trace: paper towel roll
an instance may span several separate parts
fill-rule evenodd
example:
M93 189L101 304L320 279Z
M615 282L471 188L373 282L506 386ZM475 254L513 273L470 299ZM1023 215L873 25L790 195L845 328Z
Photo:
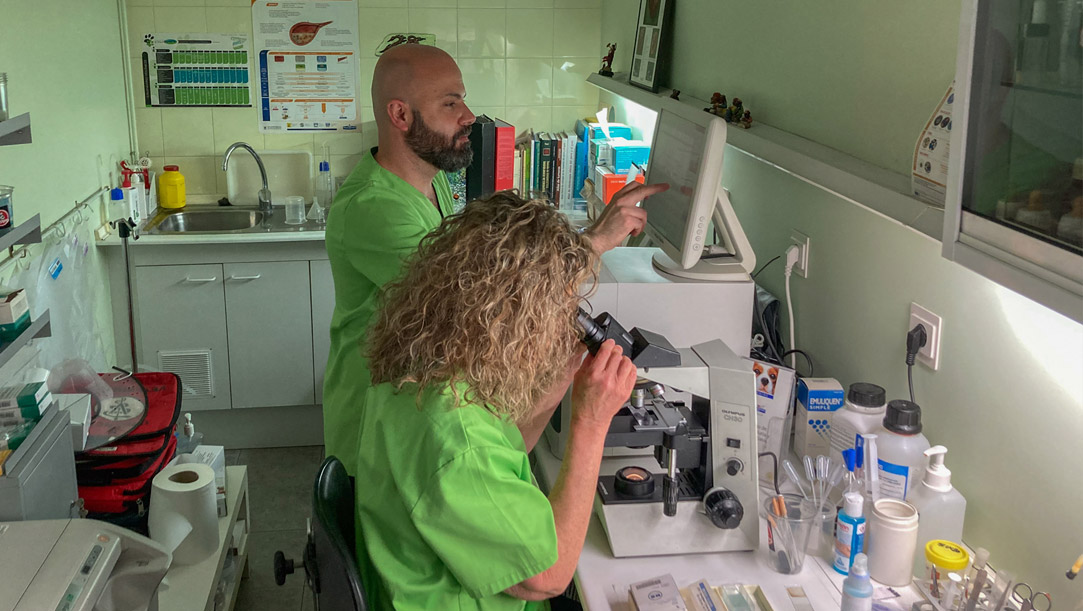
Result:
M173 565L188 565L198 563L217 551L219 542L218 521L215 496L215 474L210 466L203 464L175 464L164 469L154 477L149 514L149 532L151 539L161 544L173 553Z

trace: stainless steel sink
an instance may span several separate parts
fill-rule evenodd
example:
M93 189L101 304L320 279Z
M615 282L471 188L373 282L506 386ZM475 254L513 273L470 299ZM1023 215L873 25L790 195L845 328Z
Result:
M153 234L176 233L208 233L241 232L258 227L263 219L263 213L258 211L232 209L191 210L161 214L150 222L144 232Z

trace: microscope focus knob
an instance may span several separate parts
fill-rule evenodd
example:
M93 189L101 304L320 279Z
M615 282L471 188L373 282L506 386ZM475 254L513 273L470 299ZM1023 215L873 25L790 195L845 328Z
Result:
M729 476L735 476L743 470L743 463L740 459L732 458L726 461L726 470Z
M720 529L735 529L740 525L744 512L742 504L732 492L725 488L717 487L708 491L703 500L704 509L711 522Z

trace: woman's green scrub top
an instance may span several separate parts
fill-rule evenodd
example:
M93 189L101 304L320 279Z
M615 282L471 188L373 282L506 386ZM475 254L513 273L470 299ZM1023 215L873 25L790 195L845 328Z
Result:
M350 475L355 475L354 461L362 403L371 378L360 343L376 310L380 288L400 275L405 258L416 251L421 239L453 212L453 200L448 180L443 172L438 172L433 183L440 209L418 190L377 163L373 149L366 153L335 196L327 221L325 241L335 287L335 304L330 331L330 347L324 380L323 398L324 442L327 454L339 457Z
M398 393L390 383L369 388L359 430L356 485L358 557L362 578L373 608L404 610L513 610L549 608L547 601L530 603L504 594L504 590L550 568L557 561L557 543L553 511L546 496L534 484L522 435L514 424L477 405L457 399L447 386L429 389L418 399L416 385L406 384Z

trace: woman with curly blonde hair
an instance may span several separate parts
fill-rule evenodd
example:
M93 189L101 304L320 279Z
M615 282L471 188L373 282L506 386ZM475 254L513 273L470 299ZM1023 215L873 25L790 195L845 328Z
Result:
M359 432L357 495L358 554L364 582L379 609L509 609L544 608L544 601L563 592L572 577L586 533L608 423L628 397L635 380L635 368L611 341L583 360L576 317L579 286L592 275L596 257L587 238L574 231L562 215L546 203L504 192L472 203L425 238L399 281L390 286L366 345L373 387L368 389ZM572 428L562 470L548 498L533 484L527 454L574 376Z

